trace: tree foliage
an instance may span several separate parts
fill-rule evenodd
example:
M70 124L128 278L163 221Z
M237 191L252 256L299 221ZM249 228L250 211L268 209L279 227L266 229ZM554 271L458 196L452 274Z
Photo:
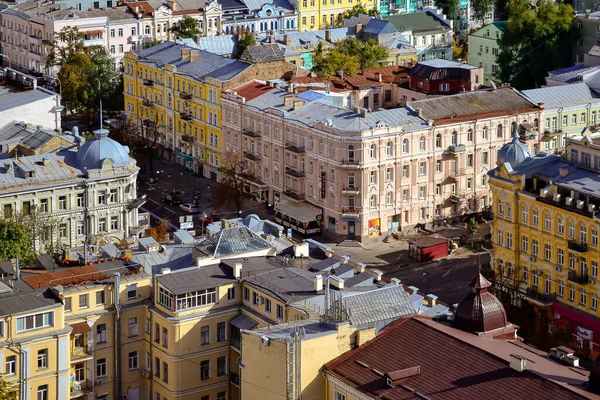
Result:
M380 61L387 58L388 54L386 48L378 44L375 40L361 41L355 38L349 38L345 40L338 42L335 47L325 54L321 42L317 47L313 61L313 71L319 76L330 76L335 75L338 71L342 71L346 74L355 74L359 69L372 68L380 66Z
M176 39L180 39L193 38L197 36L202 34L198 20L194 18L189 16L185 16L178 24L174 25L170 28L170 32L173 33Z
M507 27L499 41L500 47L500 53L498 59L500 79L504 82L509 82L514 86L520 89L526 89L540 86L544 84L548 71L569 65L571 60L571 48L577 34L573 24L573 10L570 5L563 3L556 3L550 0L540 0L534 3L527 0L512 0L508 5L507 12L509 16Z
M435 0L435 6L442 10L442 11L446 16L449 20L457 20L459 16L459 8L460 10L459 0Z
M0 247L0 261L7 261L14 258L19 258L23 263L28 264L32 263L34 259L34 253L31 238L28 234L25 227L13 221L5 219L1 219L0 222L0 243L3 243Z
M213 198L216 207L226 210L231 210L242 211L244 204L248 198L250 193L247 192L246 187L248 184L248 179L252 177L247 168L247 164L239 152L229 150L224 153L222 165L219 169L224 176L219 185L214 185L212 190Z
M495 0L471 0L471 5L473 9L475 18L477 20L483 21L486 15L492 10L494 6Z
M374 16L378 15L378 9L376 8L372 8L368 9L362 4L357 4L349 10L346 10L343 15L344 19L349 19L353 17L357 17L360 15L365 15Z
M27 211L24 210L11 216L8 220L24 228L27 235L30 239L30 245L33 255L46 254L53 254L61 249L60 239L58 233L59 226L62 220L51 213L42 212L39 206L33 206Z
M256 45L256 43L254 35L250 34L246 34L238 40L238 51L236 57L237 58L239 59L242 55L246 49L246 48L251 47Z
M466 36L457 41L455 37L453 40L453 60L462 60L466 62L468 62L468 47L467 38Z
M155 239L158 243L162 243L168 241L169 231L169 225L168 221L163 219L160 223L156 226L151 227L145 232L144 237L151 237Z
M0 400L16 400L18 397L18 390L17 386L7 382L2 375L1 377L0 375Z

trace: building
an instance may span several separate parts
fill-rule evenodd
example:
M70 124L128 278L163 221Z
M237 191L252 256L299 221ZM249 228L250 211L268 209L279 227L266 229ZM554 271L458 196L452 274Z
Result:
M558 86L567 85L584 82L597 94L600 90L600 83L598 80L598 74L600 71L600 46L593 46L584 56L583 63L579 63L573 66L564 68L559 70L550 71L546 79L546 86Z
M556 151L564 148L568 137L579 134L587 127L596 127L600 119L600 100L585 82L581 82L565 86L554 86L537 89L525 90L520 92L534 104L544 103L544 124L541 151Z
M476 66L483 67L484 71L484 84L489 85L491 79L495 82L499 82L498 76L499 70L497 58L499 54L499 46L498 42L507 26L507 22L493 22L469 34L468 37L469 63Z
M340 0L334 3L322 1L310 0L291 0L290 3L294 9L298 12L298 31L305 31L320 30L342 25L344 12L352 9L356 5L350 0ZM377 7L377 0L367 0L360 3L367 9L372 9Z
M600 136L586 129L580 135L567 138L565 156L549 155L533 157L516 142L501 150L498 167L490 172L490 183L494 197L493 262L496 283L506 294L506 301L518 302L524 299L539 310L538 315L545 315L541 328L552 333L553 339L575 349L578 355L593 359L600 353L600 348L594 343L594 337L600 334L598 322L598 293L596 285L599 258L597 217L598 197L595 183L600 163Z
M450 251L450 240L446 238L435 235L418 238L409 243L409 256L418 261L430 261L448 256Z
M573 50L573 63L578 64L583 63L586 54L589 53L592 48L598 44L596 37L597 26L600 22L600 12L594 11L595 7L577 11L580 11L575 17L574 25L578 28L578 38Z
M417 51L417 60L422 61L438 59L452 60L453 32L453 21L447 20L445 15L441 14L441 11L432 8L411 14L391 15L385 18L393 24L398 31L404 34L408 35L409 41Z
M3 127L15 121L18 116L27 117L27 124L49 128L59 131L61 130L62 112L63 108L60 104L60 96L53 92L44 88L39 87L35 83L35 89L26 89L24 90L17 85L12 85L20 78L26 76L10 68L6 68L0 80L14 80L9 84L5 83L0 86L0 127ZM31 77L32 84L35 79Z
M75 145L76 135L60 134L54 131L22 122L14 122L6 125L0 129L0 153L4 158L8 157L38 155L42 155L46 153L55 152Z
M454 94L466 91L473 91L479 89L483 82L483 68L467 64L444 60L419 61L409 72L409 86L411 90L425 93L429 95L443 95Z
M36 250L41 251L48 242L58 243L58 248L80 246L87 243L114 242L138 234L137 208L144 202L143 198L137 198L136 181L138 170L135 160L129 156L129 149L107 137L108 131L101 129L95 132L96 138L85 142L77 134L72 139L74 144L67 147L54 136L39 130L23 136L23 141L12 150L9 140L6 146L7 153L2 162L2 184L0 188L0 204L2 215L8 217L16 214L42 217L50 223L51 231L36 237L35 242ZM40 141L49 147L40 146ZM7 135L15 132L12 128Z
M175 162L184 164L206 177L213 179L220 178L219 166L223 163L223 140L221 130L221 92L251 79L277 79L305 73L295 66L285 61L280 53L269 53L267 58L258 60L253 64L228 58L197 49L187 45L171 42L165 42L134 54L127 53L124 72L125 111L141 135L158 135L157 146Z
M482 211L490 205L490 194L486 172L495 165L496 150L509 140L511 129L517 126L517 109L522 137L535 153L539 147L538 126L543 111L510 87L474 92L410 102L409 107L381 110L383 98L375 95L349 109L335 104L335 96L303 96L258 82L251 82L235 88L222 96L224 148L244 154L254 194L274 205L279 223L304 233L325 231L365 242L372 241L396 231L406 231L418 224L429 224ZM361 106L368 100L371 111Z
M263 35L272 32L293 32L298 30L298 14L296 8L290 4L287 0L281 1L276 1L258 2L247 0L238 1L224 0L220 0L219 3L223 11L222 22L222 33L229 34L249 33L259 35Z

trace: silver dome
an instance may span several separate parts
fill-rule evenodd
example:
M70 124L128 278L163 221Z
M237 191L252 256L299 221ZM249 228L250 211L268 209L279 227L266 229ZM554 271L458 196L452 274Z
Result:
M79 167L84 170L98 169L102 168L103 162L107 159L112 160L114 168L119 168L128 166L134 161L129 155L129 148L120 144L116 141L108 138L108 130L102 129L94 131L96 138L88 141L77 151L76 160Z
M518 130L517 125L514 131L512 136L512 140L504 145L498 152L497 159L498 167L506 163L510 164L512 168L516 167L519 164L528 158L533 157L532 153L526 145L520 142Z

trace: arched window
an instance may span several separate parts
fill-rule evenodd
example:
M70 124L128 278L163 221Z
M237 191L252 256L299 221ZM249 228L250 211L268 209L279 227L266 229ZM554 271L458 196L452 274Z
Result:
M166 33L168 32L168 27L167 23L164 23L163 26L163 32Z
M353 145L349 145L351 146L348 146L348 159L350 162L354 162L355 154L355 150Z
M499 124L497 127L497 138L503 138L503 128L502 124Z
M145 33L146 35L150 35L151 33L151 29L150 25L146 25L145 28Z
M473 130L471 129L469 129L467 133L467 139L470 143L471 142L473 141Z
M487 139L488 137L488 130L487 126L484 126L482 130L482 137L483 139Z
M386 146L386 155L388 156L392 156L393 154L393 143L390 141L389 141Z
M407 138L406 137L403 141L402 145L403 153L408 153L409 151L409 142Z
M393 202L393 191L392 193L391 191L387 193L386 198L386 203L387 205L391 205Z
M370 200L370 207L372 208L376 208L377 204L377 199L376 195L371 195Z
M334 156L335 158L335 147L334 149L333 144L332 144L330 145L329 146L329 157L333 158Z
M376 156L376 148L375 144L372 144L370 147L370 156L371 158L375 158Z
M421 136L419 142L419 147L420 151L425 151L426 141L424 140L426 140L424 136Z
M442 146L442 138L441 134L437 134L436 137L436 148L441 148Z
M455 146L459 143L457 143L458 139L458 135L456 131L453 131L451 135L451 143L454 147Z

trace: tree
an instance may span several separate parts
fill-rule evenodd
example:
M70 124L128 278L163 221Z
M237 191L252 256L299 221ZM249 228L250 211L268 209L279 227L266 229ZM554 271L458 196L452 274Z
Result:
M550 0L540 0L533 3L527 0L512 0L509 4L507 10L509 17L507 26L500 41L500 53L498 57L499 71L499 77L504 82L509 82L515 87L522 89L538 87L544 84L548 71L570 65L572 44L576 38L577 32L573 24L573 10L570 5L563 3L555 3Z
M459 8L460 10L459 0L436 0L435 4L437 8L441 9L448 19L454 21L458 19L459 15Z
M33 264L34 256L31 239L24 226L10 220L2 219L0 222L0 243L3 243L0 247L0 261L7 261L14 258L19 258L24 264Z
M178 39L194 38L198 35L202 35L202 31L199 25L199 21L194 18L189 16L185 16L178 24L174 25L170 28L170 32L174 34L175 38Z
M18 391L17 386L14 385L9 383L5 380L3 376L0 376L0 400L16 400L18 397Z
M8 220L24 228L30 240L30 246L34 255L44 254L48 254L52 255L60 250L62 246L58 234L58 230L62 219L50 213L42 212L38 206L31 206L30 210L24 210L11 216Z
M471 0L471 5L473 9L475 18L477 20L484 21L485 17L493 8L495 0Z
M321 42L317 47L313 61L313 71L319 76L328 76L335 75L338 71L342 71L346 74L355 74L359 69L379 67L381 60L386 59L388 55L387 50L372 39L365 42L354 38L349 38L337 43L334 49L325 54Z
M234 208L238 211L242 211L245 202L249 196L246 186L248 185L248 180L252 177L247 169L245 161L240 153L229 150L224 153L222 166L218 169L224 176L219 185L213 186L213 199L216 206L225 209L230 210Z
M253 34L246 34L244 35L238 39L238 51L236 55L236 58L240 58L246 49L246 48L251 47L256 45L256 43L255 38Z
M160 223L156 226L151 227L145 232L144 237L150 237L154 238L157 242L161 243L167 241L169 233L169 225L168 221L163 219Z
M476 219L474 218L470 218L468 222L468 229L471 236L473 238L477 235L478 229L478 223Z
M344 19L349 19L353 17L357 17L360 15L365 15L374 16L378 15L378 9L376 8L372 8L368 9L362 4L357 4L349 10L346 10L343 15Z
M453 40L453 60L464 60L462 61L468 62L468 47L467 38L466 36L457 41L455 37Z

